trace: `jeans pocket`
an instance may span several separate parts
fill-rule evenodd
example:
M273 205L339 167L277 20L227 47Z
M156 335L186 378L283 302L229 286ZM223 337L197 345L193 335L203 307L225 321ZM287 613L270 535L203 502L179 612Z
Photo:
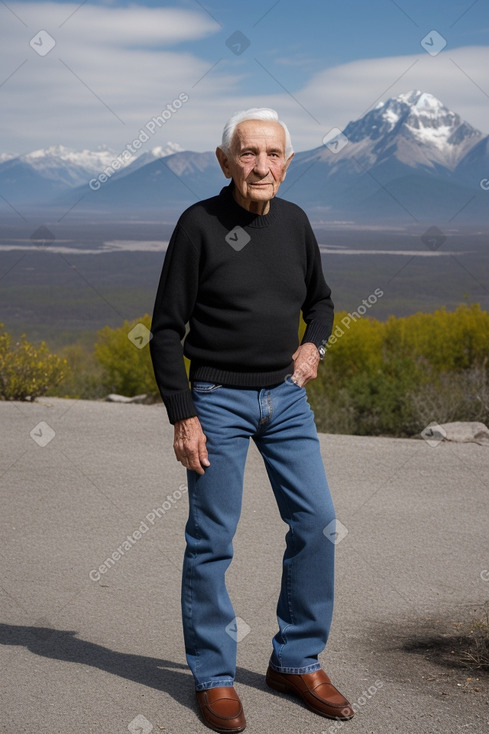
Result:
M192 389L199 393L205 394L206 393L210 393L222 387L222 385L211 382L203 381L194 381L192 384Z
M285 383L294 387L295 388L304 389L304 386L299 386L299 384L294 380L292 380L292 375L290 374L288 375L287 375L284 381Z

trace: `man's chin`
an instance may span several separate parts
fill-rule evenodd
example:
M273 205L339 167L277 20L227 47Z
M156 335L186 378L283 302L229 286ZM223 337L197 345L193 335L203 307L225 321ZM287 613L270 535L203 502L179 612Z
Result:
M273 186L269 185L264 186L258 186L248 187L247 192L247 196L250 200L257 201L264 201L269 200L274 197L276 192Z
M260 188L248 186L244 191L235 190L234 195L235 200L244 208L250 210L257 211L256 206L257 204L261 208L265 205L276 195L278 188L271 185L267 185Z

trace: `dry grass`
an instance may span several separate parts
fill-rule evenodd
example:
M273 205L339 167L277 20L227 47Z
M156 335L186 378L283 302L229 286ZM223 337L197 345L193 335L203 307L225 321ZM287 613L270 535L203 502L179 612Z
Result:
M474 615L474 619L466 636L467 643L461 651L462 657L470 668L489 671L489 601L480 609L478 609Z
M405 640L402 646L403 650L421 655L425 658L441 666L453 669L457 668L485 674L489 673L489 601L483 605L474 607L468 613L464 611L463 621L427 618L422 622L417 622L416 631Z

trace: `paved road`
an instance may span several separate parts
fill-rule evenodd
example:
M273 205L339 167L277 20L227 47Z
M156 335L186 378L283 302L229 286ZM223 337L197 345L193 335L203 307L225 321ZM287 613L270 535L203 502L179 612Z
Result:
M126 733L203 734L207 730L197 717L192 682L184 661L179 604L180 573L186 512L185 471L173 460L171 430L162 407L44 399L34 404L0 403L0 477L2 500L0 553L2 564L0 645L2 664L0 731L10 734L119 734ZM243 638L239 643L237 687L244 703L250 734L331 734L340 730L349 734L485 733L489 730L488 677L455 666L438 664L422 644L426 636L457 629L489 595L488 515L489 503L489 448L471 444L442 444L434 448L420 440L321 435L322 452L344 536L337 545L337 599L332 634L321 662L336 684L356 704L357 716L343 727L313 714L291 698L269 692L263 681L273 637L284 532L259 455L252 445L247 463L244 506L228 581Z

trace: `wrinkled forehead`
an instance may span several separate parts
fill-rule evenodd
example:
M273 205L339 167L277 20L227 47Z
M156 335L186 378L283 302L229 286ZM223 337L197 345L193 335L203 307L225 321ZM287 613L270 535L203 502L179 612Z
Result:
M281 124L275 121L247 120L240 123L236 126L232 141L232 148L241 149L250 146L261 149L266 149L273 148L285 152L285 132Z

